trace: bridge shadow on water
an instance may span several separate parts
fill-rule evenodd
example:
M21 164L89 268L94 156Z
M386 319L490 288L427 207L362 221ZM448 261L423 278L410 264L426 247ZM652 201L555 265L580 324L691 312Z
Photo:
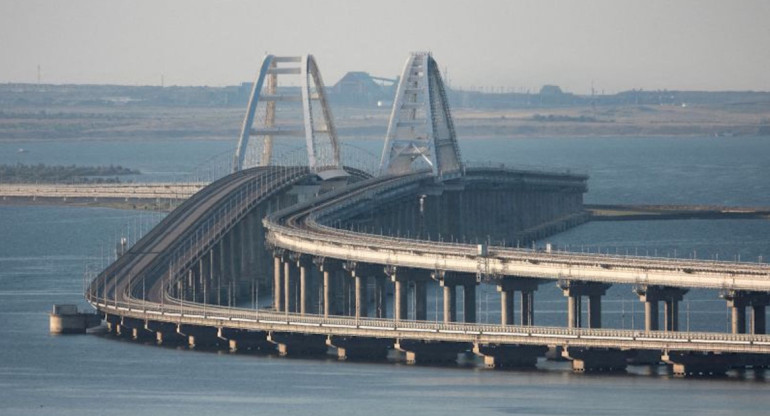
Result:
M625 369L577 373L572 370L572 365L568 360L539 357L535 366L529 367L510 367L490 369L485 367L482 359L469 352L458 353L456 360L413 363L406 363L405 353L394 349L388 350L387 356L381 359L356 357L339 359L333 346L318 354L304 355L280 355L276 349L265 346L235 350L228 349L227 341L223 341L190 347L187 340L181 337L160 343L148 337L136 339L126 335L118 335L108 331L103 326L90 331L89 334L110 342L118 342L179 352L241 357L256 360L289 360L295 362L323 362L331 364L355 366L386 366L398 368L430 368L448 371L465 372L469 371L479 374L503 374L507 373L523 375L557 374L568 379L619 378L627 379L634 378L677 380L687 380L744 382L748 381L762 383L766 382L769 375L766 368L742 368L729 370L725 373L709 374L691 374L686 377L676 376L669 365L661 364L637 365L629 364Z

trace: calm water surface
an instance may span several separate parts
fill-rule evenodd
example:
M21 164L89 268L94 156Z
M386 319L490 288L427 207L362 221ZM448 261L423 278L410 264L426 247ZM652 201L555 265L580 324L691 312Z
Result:
M97 336L49 336L47 313L53 303L81 303L85 264L99 263L122 230L146 227L159 219L154 214L97 208L0 206L0 415L30 414L51 415L226 414L346 415L408 413L428 415L454 413L501 415L636 415L697 413L703 415L766 415L770 406L770 384L750 371L721 379L673 379L661 371L638 367L622 375L572 375L564 364L543 363L540 371L494 371L381 364L338 363L333 360L310 360L191 351L157 347ZM591 174L589 203L687 203L770 206L769 169L770 141L763 139L607 139L488 140L462 143L465 158L540 167L573 168ZM756 260L770 257L770 221L651 221L587 224L547 240L557 247L575 250L708 258ZM156 179L174 179L195 172L195 167L233 146L223 141L110 143L95 141L70 141L59 143L0 143L0 163L38 163L117 164L140 169ZM724 330L726 307L711 291L692 291L682 309L693 312L681 321L693 329ZM606 299L606 325L616 327L640 327L642 314L628 287L612 287ZM563 325L565 301L554 285L544 285L538 293L536 322L546 325ZM499 320L494 292L479 291L480 320ZM377 153L381 143L359 140L356 144ZM29 149L30 153L16 154L17 147Z

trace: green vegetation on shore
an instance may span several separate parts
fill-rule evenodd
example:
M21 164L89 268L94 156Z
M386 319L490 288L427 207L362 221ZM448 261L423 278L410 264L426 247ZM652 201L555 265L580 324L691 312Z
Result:
M120 183L118 176L133 175L139 175L140 171L113 165L107 166L52 166L41 164L33 165L18 164L14 165L0 165L0 183L64 183L71 184L94 183Z

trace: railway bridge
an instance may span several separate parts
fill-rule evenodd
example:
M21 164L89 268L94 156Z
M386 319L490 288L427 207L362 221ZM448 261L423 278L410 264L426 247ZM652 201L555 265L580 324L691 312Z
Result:
M400 80L377 176L344 166L318 68L312 57L266 57L257 77L233 163L234 172L194 194L91 281L85 297L103 315L111 332L140 339L242 350L276 350L282 354L326 354L331 347L340 358L382 359L395 354L411 363L455 362L460 354L478 356L487 367L533 366L549 350L570 361L575 371L624 369L628 363L670 363L675 374L722 373L732 368L763 367L770 364L770 336L766 335L766 307L770 300L770 266L758 264L556 252L531 247L532 241L586 221L582 198L588 187L585 174L524 171L502 167L472 167L463 165L439 69L429 53L415 53L409 56ZM731 333L679 331L679 303L692 288L712 289L732 308ZM602 299L610 285L627 285L645 306L645 329L627 330L602 327ZM536 326L536 295L539 285L556 283L566 297L567 321L563 327ZM308 155L308 166L282 165L272 154L272 141L285 136L303 138ZM478 323L477 286L493 285L499 294L500 322ZM427 287L441 287L442 308L428 321ZM301 89L281 87L279 77L300 75ZM279 118L286 114L302 114L301 120ZM583 315L582 301L588 301L587 314ZM286 110L289 105L301 106L299 111Z

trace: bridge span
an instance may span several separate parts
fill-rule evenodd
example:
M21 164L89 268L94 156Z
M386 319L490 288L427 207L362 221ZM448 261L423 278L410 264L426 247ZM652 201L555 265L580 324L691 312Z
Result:
M196 346L223 344L235 349L277 349L284 354L322 353L332 345L341 357L382 357L391 349L403 350L408 362L452 362L460 352L475 352L490 367L531 365L550 348L558 347L577 371L622 368L632 359L672 362L680 373L727 371L730 367L764 365L770 351L770 341L756 318L749 334L697 333L677 331L676 305L688 288L703 287L717 289L740 309L741 296L755 296L769 289L767 265L563 253L382 235L342 228L347 220L369 211L384 198L418 199L437 186L427 173L366 179L364 173L351 171L356 181L302 201L298 190L320 192L322 184L304 167L272 167L246 170L217 181L189 199L94 280L86 296L103 314L113 331L139 338L153 337L162 342L186 342ZM610 283L631 285L647 306L646 330L601 329L601 294ZM590 297L588 325L581 325L579 309L574 309L565 328L534 326L534 294L539 284L555 280L564 290L572 309L582 296ZM502 321L496 325L475 323L475 287L479 284L496 285L501 294ZM512 171L467 170L465 187L471 190L473 181L513 181L562 182L569 177ZM426 321L425 284L436 280L444 289L443 323ZM261 289L273 292L273 305L258 308L243 303ZM457 285L464 289L464 323L456 320ZM513 292L522 292L521 319L514 325ZM657 301L664 300L664 328L657 328ZM405 304L408 290L417 305L410 317ZM267 234L257 225L262 217ZM456 190L459 183L445 185ZM386 299L392 291L392 306Z
M472 168L462 164L440 75L430 54L415 54L408 60L394 107L379 177L346 167L340 161L333 121L323 95L323 88L314 59L267 56L254 89L234 165L236 172L212 183L190 197L133 246L120 251L116 261L92 279L85 298L103 315L110 331L138 339L245 350L277 350L281 354L326 354L330 347L342 358L382 359L398 350L408 363L455 362L459 354L474 354L489 367L533 366L547 352L571 361L574 371L624 369L628 363L670 364L675 374L722 373L732 368L770 366L770 336L766 335L766 308L770 301L770 265L557 252L532 248L532 241L582 223L588 218L582 203L588 177L569 173L537 172L501 168ZM679 331L679 303L692 288L714 290L732 310L731 333ZM602 299L610 285L627 285L645 306L645 329L629 330L602 327ZM564 327L536 326L535 295L540 284L556 282L566 298L567 321ZM305 137L310 161L309 166L277 166L271 163L273 138L288 133ZM477 286L492 285L499 294L500 322L478 324ZM276 104L295 101L303 104L304 126L276 129ZM301 97L282 96L276 77L283 72L303 76ZM427 286L441 286L443 308L428 322ZM312 101L322 106L324 126L313 125ZM247 168L248 155L256 155L263 163ZM250 136L262 139L256 150L250 148ZM300 63L300 69L277 66ZM587 314L583 313L582 302L587 299ZM457 307L461 289L463 308Z

